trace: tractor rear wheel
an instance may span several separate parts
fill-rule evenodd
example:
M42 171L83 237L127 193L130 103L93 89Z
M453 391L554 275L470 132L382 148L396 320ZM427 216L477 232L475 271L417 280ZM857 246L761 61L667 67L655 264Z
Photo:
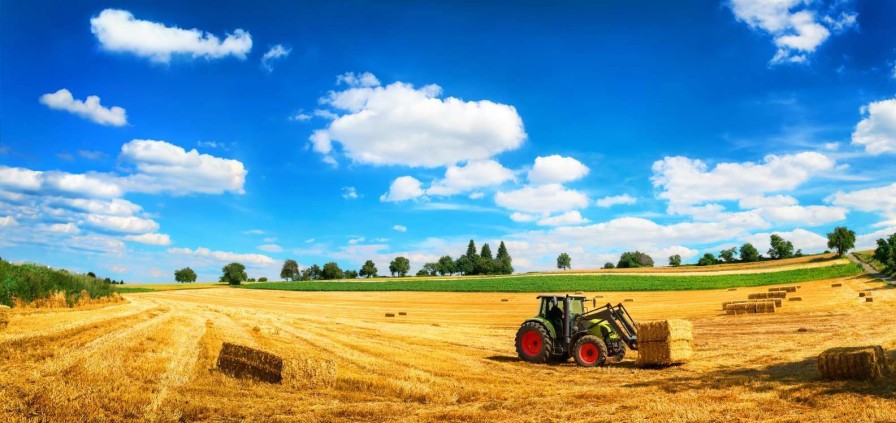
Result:
M573 355L578 365L584 367L589 367L600 366L604 364L608 356L608 351L605 342L598 337L591 335L587 335L580 338L575 344L573 351Z
M516 349L521 360L529 362L542 364L548 362L552 355L553 349L553 341L543 325L536 322L526 322L521 326L516 335Z

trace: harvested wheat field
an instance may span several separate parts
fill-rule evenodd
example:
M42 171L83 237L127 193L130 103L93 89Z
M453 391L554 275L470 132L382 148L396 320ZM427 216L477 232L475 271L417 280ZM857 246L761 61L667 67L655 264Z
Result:
M627 297L636 300L625 305L636 320L686 319L693 323L693 356L683 365L660 369L638 368L633 351L621 363L601 368L581 368L572 363L534 366L517 360L513 335L523 320L537 313L535 294L481 293L401 293L289 292L219 288L124 295L127 302L85 309L13 311L8 328L0 333L0 421L96 421L119 420L160 421L471 421L639 421L727 420L744 421L892 421L896 415L896 381L891 377L880 382L822 381L816 356L833 347L880 345L892 353L896 348L896 291L863 276L837 280L844 287L831 289L832 280L800 283L801 302L786 302L773 314L725 315L719 303L740 300L769 287L706 291L601 293L601 301L620 302ZM283 383L275 384L230 378L215 369L223 342L261 349L283 359ZM875 291L876 303L861 302L858 291Z

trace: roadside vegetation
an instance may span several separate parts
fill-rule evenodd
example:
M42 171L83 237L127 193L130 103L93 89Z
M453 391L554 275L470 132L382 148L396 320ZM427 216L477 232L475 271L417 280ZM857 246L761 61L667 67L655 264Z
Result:
M299 291L380 291L515 292L628 291L697 290L770 285L836 278L855 275L862 272L861 266L851 263L839 265L764 273L693 276L682 276L610 274L589 275L561 274L503 277L447 279L406 279L399 281L365 282L351 281L313 282L298 284L284 282L246 285L242 286L251 289L290 290Z
M72 306L80 302L85 291L91 300L113 295L113 286L105 279L101 279L92 274L76 274L63 270L36 264L13 264L0 259L0 304L11 306L20 306L46 300L52 298L56 306L61 306L63 301L68 306Z

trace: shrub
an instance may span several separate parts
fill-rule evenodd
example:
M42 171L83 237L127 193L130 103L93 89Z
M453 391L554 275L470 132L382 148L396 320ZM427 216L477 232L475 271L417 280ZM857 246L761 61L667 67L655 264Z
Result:
M626 252L622 254L616 267L620 268L654 267L654 260L648 255L639 251L633 252Z
M0 260L0 303L11 307L14 303L13 298L17 299L20 304L26 304L34 301L47 299L57 293L62 292L69 306L76 304L81 297L82 291L86 291L91 298L98 298L112 295L112 289L111 285L102 280L86 275L78 275L44 266L33 264L16 265Z

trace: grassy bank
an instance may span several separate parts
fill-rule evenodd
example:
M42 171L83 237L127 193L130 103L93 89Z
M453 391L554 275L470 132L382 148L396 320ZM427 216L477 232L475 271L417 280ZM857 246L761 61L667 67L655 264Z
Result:
M113 291L111 285L90 276L70 273L66 271L33 264L14 264L0 260L0 304L12 306L14 297L26 303L41 299L45 299L58 292L64 292L69 306L78 302L81 291L87 291L92 299L111 295Z
M239 288L302 291L410 291L433 292L536 292L599 291L644 291L717 289L735 287L747 287L801 282L855 275L862 272L861 267L852 263L833 266L774 272L737 275L691 276L633 275L561 275L527 276L500 278L476 278L411 280L382 282L289 282L259 283L241 286Z
M873 257L874 253L874 250L868 250L864 251L857 251L853 253L859 260L869 265L879 272L883 272L885 266L880 262Z

